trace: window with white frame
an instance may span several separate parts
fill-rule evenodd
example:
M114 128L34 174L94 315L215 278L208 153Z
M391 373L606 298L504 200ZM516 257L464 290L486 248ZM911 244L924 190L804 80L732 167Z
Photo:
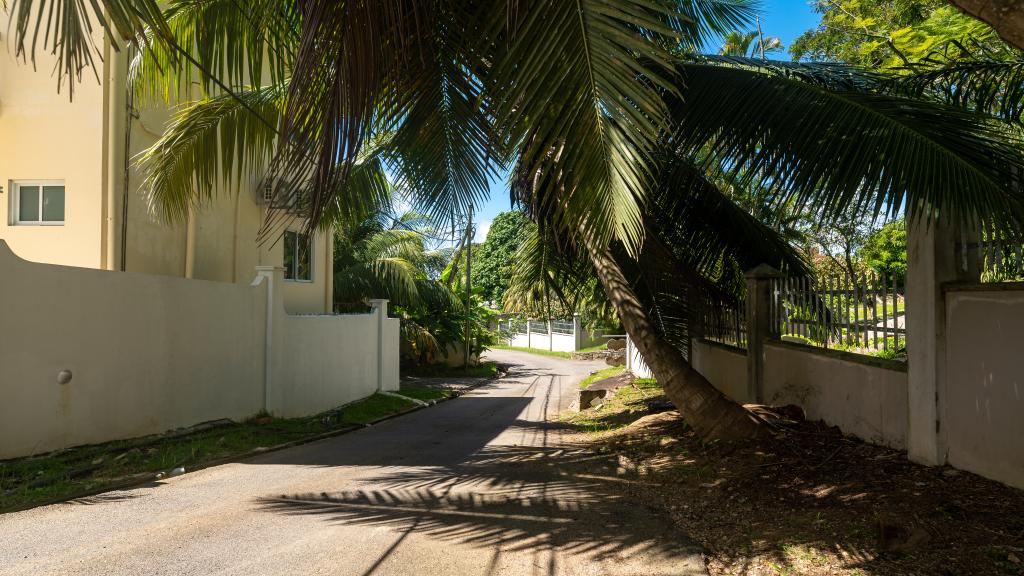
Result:
M64 181L58 180L19 180L11 182L11 223L17 225L63 225L65 218L65 188Z
M312 282L312 243L309 235L291 231L286 231L283 238L284 258L284 278L291 281Z

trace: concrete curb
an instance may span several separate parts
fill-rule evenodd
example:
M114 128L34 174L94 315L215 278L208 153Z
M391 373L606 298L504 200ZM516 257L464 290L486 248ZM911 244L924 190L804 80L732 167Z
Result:
M365 428L460 397L467 391L473 390L485 384L507 376L507 372L500 372L493 377L484 379L479 383L457 392L451 396L428 402L376 419L364 424L354 424L309 437L264 448L256 448L244 453L204 462L187 469L185 473L169 477L174 478L215 466L242 461L258 456L350 433ZM151 483L158 483L168 478L156 478L154 473L145 472L133 475L122 481L82 491L70 495L35 503L22 505L0 510L0 516L40 507L63 503L104 493L135 488ZM411 401L417 399L403 397Z

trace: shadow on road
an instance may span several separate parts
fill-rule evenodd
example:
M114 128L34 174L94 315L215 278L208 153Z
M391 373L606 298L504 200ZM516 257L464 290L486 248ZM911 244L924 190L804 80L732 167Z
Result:
M375 489L271 496L260 499L259 504L269 512L293 515L317 515L330 522L390 528L397 532L411 531L445 542L506 551L554 550L561 558L645 564L648 574L686 574L695 569L685 563L700 551L662 512L625 500L623 488L644 490L644 482L616 476L616 456L602 455L571 447L551 448L488 446L457 464L384 473L367 481ZM607 471L594 475L594 469Z

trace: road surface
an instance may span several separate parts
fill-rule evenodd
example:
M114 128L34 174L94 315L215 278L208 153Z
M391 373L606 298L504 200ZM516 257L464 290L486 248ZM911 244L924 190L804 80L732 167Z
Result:
M513 366L507 377L478 388L462 397L349 434L235 463L209 468L142 487L0 516L0 574L35 575L340 575L532 575L705 574L700 551L659 512L623 502L597 478L560 470L559 459L582 453L563 443L556 416L568 406L579 380L599 365L499 350L490 356Z

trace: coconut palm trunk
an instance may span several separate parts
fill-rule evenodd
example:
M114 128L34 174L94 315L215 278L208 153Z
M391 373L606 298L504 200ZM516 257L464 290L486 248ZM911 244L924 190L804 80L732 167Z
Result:
M763 430L759 420L743 407L728 398L718 390L686 360L679 350L659 335L650 320L639 297L632 288L610 250L598 248L587 242L587 250L597 277L610 301L615 308L625 330L664 389L666 395L674 404L687 422L704 439L740 440L755 437Z

